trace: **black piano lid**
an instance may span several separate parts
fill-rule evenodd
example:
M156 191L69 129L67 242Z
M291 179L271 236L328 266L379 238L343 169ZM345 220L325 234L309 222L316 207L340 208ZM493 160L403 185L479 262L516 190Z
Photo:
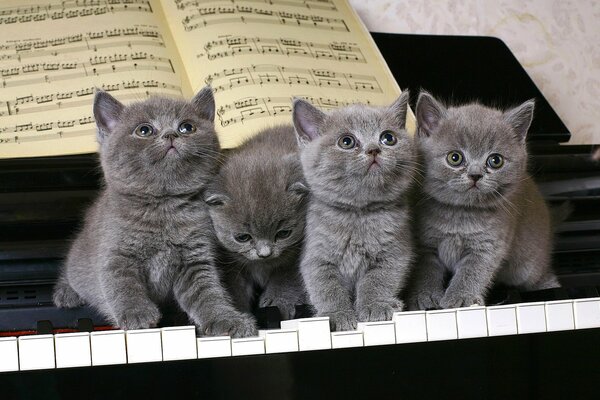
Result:
M485 105L506 108L512 107L532 98L536 100L535 118L529 131L528 141L567 142L572 135L524 69L503 41L495 37L454 36L371 33L399 85L403 90L408 88L411 92L411 105L414 107L419 90L425 89L437 97L452 104L461 104L477 100Z

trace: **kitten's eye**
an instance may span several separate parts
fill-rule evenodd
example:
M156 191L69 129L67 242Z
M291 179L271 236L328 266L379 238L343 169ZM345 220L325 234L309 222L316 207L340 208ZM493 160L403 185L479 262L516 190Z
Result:
M154 129L151 125L147 124L139 124L141 125L137 126L134 132L137 136L145 138L150 136L154 133Z
M338 141L338 146L342 148L343 149L351 149L355 147L356 143L355 138L349 135L343 135Z
M178 131L183 134L190 134L196 131L196 128L194 124L190 122L186 121L182 123L181 123L178 128Z
M241 243L247 242L251 239L251 235L247 234L239 234L234 237L236 241L240 242Z
M449 165L455 167L460 166L463 162L463 156L460 152L456 151L451 151L453 152L448 153L446 159Z
M380 142L385 145L390 146L394 146L397 142L397 138L394 132L390 131L391 130L385 130L380 136Z
M290 230L281 230L276 233L276 239L283 239L288 238L291 234L292 231Z
M502 167L504 163L504 158L499 154L493 154L488 157L487 162L487 163L491 168L498 169Z

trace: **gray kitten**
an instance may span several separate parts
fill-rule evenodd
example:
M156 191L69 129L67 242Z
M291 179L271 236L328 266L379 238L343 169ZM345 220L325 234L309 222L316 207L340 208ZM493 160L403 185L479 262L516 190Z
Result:
M158 304L174 299L196 325L201 333L216 335L248 336L256 333L255 320L235 310L229 297L221 285L214 263L214 238L207 207L201 200L203 190L216 171L220 149L213 125L215 106L211 88L201 90L190 102L159 97L125 106L105 92L99 91L94 99L94 115L97 123L101 165L104 173L105 185L98 198L88 211L83 228L74 241L54 292L54 303L60 307L73 307L86 303L92 305L117 326L126 329L148 328L157 324L161 317Z
M356 328L357 321L390 320L393 312L402 310L403 304L397 297L405 282L413 256L413 252L407 194L415 178L416 166L416 150L412 139L405 130L408 94L404 92L391 106L382 108L354 105L325 114L303 100L294 101L293 120L302 149L301 158L303 168L311 193L307 218L306 238L301 263L301 270L311 301L319 316L328 316L333 330L347 330Z
M476 304L483 305L486 291L494 281L525 289L540 289L560 286L550 267L552 236L549 210L535 184L527 172L526 135L533 116L534 102L530 101L505 112L475 104L447 109L427 93L420 93L416 109L418 128L417 143L422 154L426 172L423 184L424 197L418 204L419 237L422 253L415 272L414 295L410 307L420 309L461 307ZM444 281L452 274L447 288Z
M226 160L214 182L207 192L206 199L215 230L221 246L219 263L227 286L231 292L238 308L250 313L258 293L262 292L257 303L259 307L277 306L285 319L293 318L296 304L304 304L306 299L304 287L299 274L298 265L304 231L307 193L298 154L298 147L293 126L281 126L264 130L235 150Z

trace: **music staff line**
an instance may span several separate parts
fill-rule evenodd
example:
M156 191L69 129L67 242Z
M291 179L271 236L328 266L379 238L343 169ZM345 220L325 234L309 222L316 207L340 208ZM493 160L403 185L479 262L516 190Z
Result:
M158 71L174 73L174 69L170 59L155 58L151 61L143 61L147 58L133 59L129 60L113 59L112 61L104 60L105 57L94 57L90 62L80 63L45 63L31 64L21 67L0 69L0 76L8 79L3 79L0 87L14 87L34 84L39 83L60 81L89 76L98 76L111 73L134 71ZM34 76L37 74L45 74L40 77L12 80L12 78L21 75ZM74 71L64 74L60 74L55 71L65 70Z
M366 92L383 92L375 76L346 73L341 73L329 70L319 69L292 68L268 64L266 65L253 65L249 67L226 69L221 72L208 75L205 79L206 84L211 84L215 93L241 86L282 84L306 86L328 87Z
M224 127L239 123L243 124L246 121L265 117L291 114L293 97L266 97L262 98L254 97L247 97L219 107L217 111L217 117L221 126ZM305 95L299 95L294 97L305 99L317 107L324 109L329 109L359 103L365 103L363 100L357 100L345 101L332 98L316 97ZM226 118L226 114L234 112L237 116ZM371 104L368 100L365 104Z
M12 54L0 54L0 60L12 59L16 59L20 62L24 58L31 58L51 55L56 56L64 54L75 53L86 51L97 51L98 49L119 47L146 46L151 46L164 47L165 45L160 34L156 31L142 31L134 33L114 34L116 33L108 34L115 31L106 31L102 32L90 32L85 35L79 34L53 39L5 45L0 45L0 53L4 51L10 51ZM128 37L126 36L140 38L139 40L118 40L117 37ZM82 46L71 46L76 43L86 43Z
M310 15L280 11L264 10L246 6L223 6L221 7L211 7L199 8L196 13L189 15L182 19L182 25L186 31L190 31L211 25L215 25L240 21L244 23L275 24L302 27L308 27L336 31L349 32L349 28L343 19L333 18L327 18L315 15ZM198 23L192 23L193 21L201 19ZM242 14L238 16L232 16L232 15Z
M0 9L0 24L28 23L29 22L41 22L49 19L53 20L66 19L96 15L102 15L110 13L129 12L141 12L152 13L153 11L149 1L145 0L108 0L100 2L81 2L70 4L62 1L62 5L54 5L50 4L43 6L21 7ZM102 6L99 4L107 4Z
M90 127L87 129L82 130L62 131L63 130L53 133L49 133L32 136L25 136L25 137L17 135L9 138L2 138L0 135L0 145L13 143L18 144L30 142L43 141L53 139L57 136L60 138L68 138L86 136L95 134L95 127Z
M0 111L0 116L7 115L18 115L84 106L88 106L92 103L88 97L93 96L96 90L95 86L79 90L39 95L31 95L19 97L11 101L3 102L6 108L6 112ZM165 91L171 91L182 95L182 89L178 86L154 80L139 81L135 80L112 84L104 84L97 88L108 92L123 91L129 91L144 88L146 93L155 93L164 94ZM139 98L139 91L131 95L120 95L119 99L129 96L133 99Z
M303 8L319 10L326 10L335 11L338 9L331 0L319 0L315 1L305 0L231 0L232 3L263 3L271 5L278 5ZM197 8L204 4L214 2L214 0L190 0L186 1L182 0L175 0L175 5L176 3L179 10L185 10L191 7Z
M317 59L322 59L343 61L365 63L366 61L359 47L344 43L335 42L325 43L317 43L285 38L271 38L257 37L235 36L220 40L207 42L204 47L208 59L211 60L245 54L253 54L257 53L262 54L309 57Z

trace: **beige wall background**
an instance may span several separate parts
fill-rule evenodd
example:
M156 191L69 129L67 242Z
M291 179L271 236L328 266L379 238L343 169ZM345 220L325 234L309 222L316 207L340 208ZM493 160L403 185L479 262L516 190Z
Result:
M369 30L381 32L495 36L501 38L510 48L572 133L570 144L589 143L600 143L600 1L586 0L532 0L528 1L510 0L434 0L430 1L408 0L350 0Z

